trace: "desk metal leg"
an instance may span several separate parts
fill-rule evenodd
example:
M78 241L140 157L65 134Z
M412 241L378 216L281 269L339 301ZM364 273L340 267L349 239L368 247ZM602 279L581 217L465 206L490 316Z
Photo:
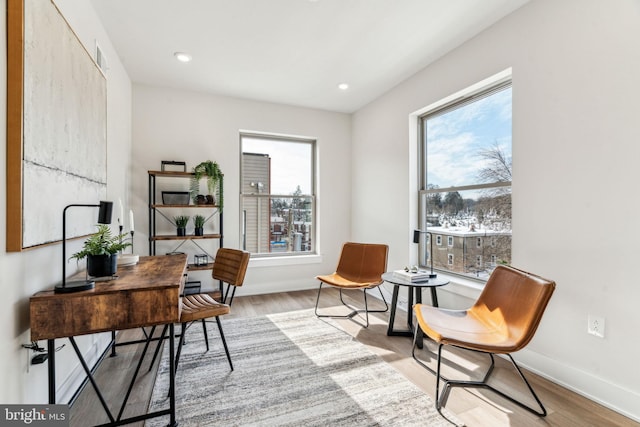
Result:
M117 355L116 352L116 333L117 332L113 331L111 333L111 357L115 357Z
M116 422L96 382L77 345L74 337L68 337L78 358L99 399L111 423Z
M176 420L175 389L175 341L174 337L175 333L174 329L174 324L170 322L169 329L170 334L169 339L170 348L169 363L169 371L170 379L169 377L170 385L169 389L170 409L170 427L176 427L178 424Z
M48 364L48 384L49 404L56 404L56 392L55 369L55 341L56 340L52 339L47 340Z

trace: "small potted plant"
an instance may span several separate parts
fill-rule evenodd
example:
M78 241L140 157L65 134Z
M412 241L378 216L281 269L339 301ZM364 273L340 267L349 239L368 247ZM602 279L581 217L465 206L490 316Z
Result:
M193 219L194 224L195 228L194 234L197 236L203 236L204 234L204 229L203 231L205 221L205 217L202 215L195 215Z
M191 216L185 215L175 216L174 219L177 229L177 235L180 236L185 236L186 234L186 227L189 221L190 217Z
M216 204L216 190L219 190L217 205L221 208L223 204L223 199L222 184L217 188L218 184L221 184L223 179L223 174L217 162L208 160L202 162L193 168L194 175L190 184L190 191L195 204ZM208 196L200 195L199 192L200 180L206 177L207 179Z
M117 272L117 253L122 250L131 245L131 243L122 241L126 237L126 233L118 235L112 235L110 227L103 224L99 224L97 232L88 237L83 246L82 250L70 256L78 261L87 257L87 272L89 276L96 277L112 276Z

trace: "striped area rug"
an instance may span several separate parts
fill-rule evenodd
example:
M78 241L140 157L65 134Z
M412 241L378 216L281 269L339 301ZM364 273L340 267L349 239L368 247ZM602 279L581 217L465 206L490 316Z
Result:
M390 426L451 426L450 422L439 415L431 398L330 320L316 318L311 309L243 319L221 319L235 369L231 372L214 323L208 323L211 350L206 352L200 323L194 324L187 332L187 343L184 347L176 379L177 418L180 426ZM165 348L153 393L150 411L168 407L168 344ZM147 421L147 427L166 426L169 420L165 417ZM454 417L447 415L451 420L461 425Z

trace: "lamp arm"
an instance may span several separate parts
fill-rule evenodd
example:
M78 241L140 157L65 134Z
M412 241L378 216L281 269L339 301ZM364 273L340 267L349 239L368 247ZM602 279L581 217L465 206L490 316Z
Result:
M63 210L63 217L62 232L63 236L62 241L62 257L63 261L62 270L62 286L64 287L66 284L66 261L67 263L66 256L66 213L68 208L75 207L100 207L100 205L92 204L71 204L66 206Z
M66 261L67 263L66 254L66 213L68 208L75 207L99 207L98 223L107 224L111 224L111 218L113 202L105 201L100 201L100 204L71 204L66 206L63 210L63 218L62 231L63 235L62 240L62 257L63 261L62 266L62 288L65 288L66 284Z

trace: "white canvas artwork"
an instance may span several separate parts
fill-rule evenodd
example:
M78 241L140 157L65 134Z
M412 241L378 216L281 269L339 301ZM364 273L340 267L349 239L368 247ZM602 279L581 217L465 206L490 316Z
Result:
M60 240L62 236L62 214L65 206L71 204L97 204L106 197L106 79L52 2L45 0L27 0L25 4L23 148L23 247L29 247ZM67 219L67 237L94 233L98 209L69 209Z

